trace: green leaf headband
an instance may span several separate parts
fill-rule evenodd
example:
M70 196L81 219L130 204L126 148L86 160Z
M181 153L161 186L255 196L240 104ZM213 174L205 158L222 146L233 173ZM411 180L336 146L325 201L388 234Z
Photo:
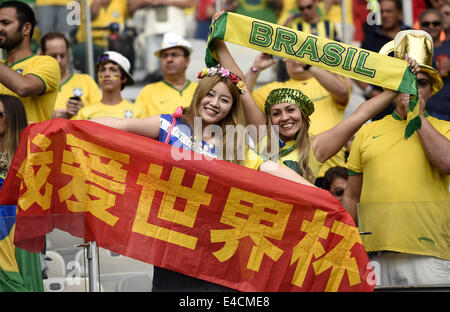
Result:
M265 104L265 114L268 116L270 112L270 108L274 105L281 103L290 103L295 105L301 109L309 117L314 111L314 105L312 101L303 93L299 89L285 88L278 88L273 90L272 90L266 99Z

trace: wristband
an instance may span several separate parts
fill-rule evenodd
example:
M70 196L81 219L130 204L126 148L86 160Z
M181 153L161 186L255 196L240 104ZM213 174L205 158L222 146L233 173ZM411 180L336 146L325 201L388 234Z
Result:
M259 69L253 66L250 68L250 71L253 73L255 73L259 72Z

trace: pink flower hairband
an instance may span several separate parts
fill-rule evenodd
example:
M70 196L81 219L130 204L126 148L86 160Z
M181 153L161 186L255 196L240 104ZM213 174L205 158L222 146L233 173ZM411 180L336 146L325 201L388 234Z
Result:
M209 68L205 68L200 71L197 76L198 79L201 79L207 76L213 76L217 74L224 78L230 78L230 79L236 86L241 94L245 92L244 88L246 87L245 86L243 82L240 78L240 77L230 71L229 70L222 67L213 67Z

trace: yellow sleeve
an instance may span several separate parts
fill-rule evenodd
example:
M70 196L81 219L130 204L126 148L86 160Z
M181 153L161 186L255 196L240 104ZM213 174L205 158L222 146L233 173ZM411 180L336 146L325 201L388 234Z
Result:
M28 73L36 76L42 80L44 84L45 89L43 93L51 92L57 90L58 90L60 82L60 69L57 61L52 57L44 55L39 57L33 65L32 70Z
M356 174L360 174L363 172L361 156L361 146L363 139L364 136L363 131L365 127L364 126L356 133L355 138L352 144L349 156L347 162L347 168L349 171L349 173L354 175Z

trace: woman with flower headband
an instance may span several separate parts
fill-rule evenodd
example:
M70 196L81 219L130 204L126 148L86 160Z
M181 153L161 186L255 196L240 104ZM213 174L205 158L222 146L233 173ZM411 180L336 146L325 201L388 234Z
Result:
M161 141L176 146L199 153L209 158L219 158L257 170L261 171L299 183L314 186L292 170L286 167L270 161L265 161L252 152L248 147L245 140L234 140L235 132L227 133L227 127L231 126L235 129L245 129L246 125L242 102L246 106L252 105L245 101L254 101L250 93L245 91L245 85L237 75L222 67L204 68L198 75L199 83L195 92L190 106L186 109L178 108L175 114L156 115L145 119L137 119L129 118L121 119L110 117L90 120L109 126ZM221 291L230 289L218 285L161 268L154 267L153 291ZM211 132L223 134L223 139L218 135L213 136ZM241 150L245 150L245 155L238 155ZM197 122L201 121L200 127Z
M286 88L278 88L271 91L266 99L263 113L254 100L250 99L243 101L246 120L249 125L268 125L268 129L272 130L265 133L258 133L259 151L270 151L259 154L264 158L277 159L279 163L291 168L313 184L322 164L337 153L365 122L381 111L397 97L398 93L391 90L387 90L363 103L348 117L332 128L313 137L309 136L310 116L314 111L314 103L298 89ZM242 77L242 72L227 49L224 41L216 38L214 42L214 49L220 63ZM271 126L278 126L279 132L279 148L271 149L270 143L273 131ZM411 70L414 74L419 71L419 66L416 61L405 56ZM213 24L224 12L220 11L212 17ZM276 151L276 156L269 152L272 150Z

